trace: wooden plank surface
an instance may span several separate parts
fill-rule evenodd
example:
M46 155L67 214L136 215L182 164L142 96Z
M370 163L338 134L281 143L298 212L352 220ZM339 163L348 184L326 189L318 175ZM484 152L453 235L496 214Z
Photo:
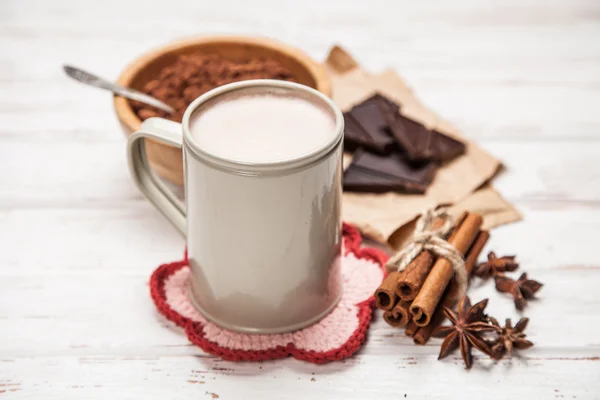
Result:
M598 1L533 0L428 2L372 0L368 2L328 1L278 2L267 0L218 2L115 0L84 2L72 0L5 0L0 3L0 301L0 395L9 398L194 398L221 399L308 398L320 399L459 398L600 398L600 291L600 268L595 243L600 233L600 8ZM157 315L148 296L147 278L157 264L181 258L184 240L137 192L126 171L124 140L113 114L109 95L66 80L59 66L68 61L111 79L138 54L178 37L212 33L250 33L271 36L298 46L320 60L333 43L343 44L369 71L395 68L423 100L506 164L493 184L524 213L524 222L495 229L487 247L501 253L517 253L525 271L545 284L537 301L531 302L524 314L531 319L528 333L537 346L521 356L496 362L479 358L471 371L465 371L457 354L442 362L436 361L439 341L419 348L376 316L365 347L348 361L317 366L292 360L235 364L208 356L189 344L184 335ZM495 292L492 283L476 283L470 291L473 298L490 297L489 313L500 318L520 318L509 298Z

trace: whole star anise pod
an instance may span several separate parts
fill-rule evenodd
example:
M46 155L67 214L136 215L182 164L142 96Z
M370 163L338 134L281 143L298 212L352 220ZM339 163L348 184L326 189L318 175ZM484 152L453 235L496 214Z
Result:
M543 286L543 284L534 280L527 279L527 273L523 273L516 281L508 277L501 275L495 277L495 281L496 289L501 292L509 293L513 296L515 305L518 310L523 310L527 303L527 299L533 298L535 293Z
M501 328L496 318L490 317L491 324L498 328L498 339L491 343L491 349L493 354L493 358L499 359L503 357L505 353L508 353L511 357L513 348L520 349L526 349L534 345L532 342L526 339L526 334L523 333L528 323L529 319L527 318L521 318L514 328L510 319L506 319L505 326Z
M451 321L452 325L448 326L442 326L435 329L432 334L435 337L446 337L443 341L438 359L442 359L458 347L460 347L461 354L467 369L471 367L472 361L471 348L473 347L492 357L493 354L488 344L481 338L481 334L485 332L496 331L500 329L483 321L485 315L484 310L488 302L488 298L472 306L469 298L465 296L460 300L456 313L448 307L444 307L444 315Z
M516 270L520 265L515 261L515 256L504 256L498 258L494 252L489 252L487 257L489 261L478 264L474 272L478 276L482 278L487 279L492 276L503 274L506 272L511 272Z

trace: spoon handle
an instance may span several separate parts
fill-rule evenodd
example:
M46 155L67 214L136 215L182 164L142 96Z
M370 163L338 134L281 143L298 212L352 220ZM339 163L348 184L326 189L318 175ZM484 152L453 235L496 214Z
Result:
M172 114L175 110L165 103L151 96L133 89L127 88L108 81L82 70L71 66L65 65L63 68L67 75L78 81L89 85L110 91L118 95L153 106L154 107Z

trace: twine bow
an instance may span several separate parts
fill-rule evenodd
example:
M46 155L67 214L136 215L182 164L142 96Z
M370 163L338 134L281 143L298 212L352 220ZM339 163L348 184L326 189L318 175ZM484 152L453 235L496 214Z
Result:
M435 211L430 209L423 213L417 222L411 242L388 260L386 266L390 269L397 269L398 272L404 271L406 268L421 251L428 250L438 257L442 257L448 260L451 264L454 270L454 275L458 288L458 298L462 298L466 292L468 280L468 274L466 270L464 258L458 250L444 239L453 227L454 223L453 219L446 211L442 210ZM433 229L432 224L436 219L440 219L444 222L440 227Z

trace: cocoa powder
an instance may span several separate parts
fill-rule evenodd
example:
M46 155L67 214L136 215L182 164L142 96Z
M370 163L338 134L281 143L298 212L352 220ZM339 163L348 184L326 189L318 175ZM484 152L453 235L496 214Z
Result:
M133 101L131 103L134 110L140 119L144 120L151 117L161 117L180 122L184 112L189 104L199 96L212 89L225 84L240 81L254 79L273 79L298 82L292 73L275 60L260 58L253 58L242 61L232 61L215 54L193 53L179 56L174 63L163 68L154 79L146 83L142 91L168 104L176 110L173 115L141 103Z

